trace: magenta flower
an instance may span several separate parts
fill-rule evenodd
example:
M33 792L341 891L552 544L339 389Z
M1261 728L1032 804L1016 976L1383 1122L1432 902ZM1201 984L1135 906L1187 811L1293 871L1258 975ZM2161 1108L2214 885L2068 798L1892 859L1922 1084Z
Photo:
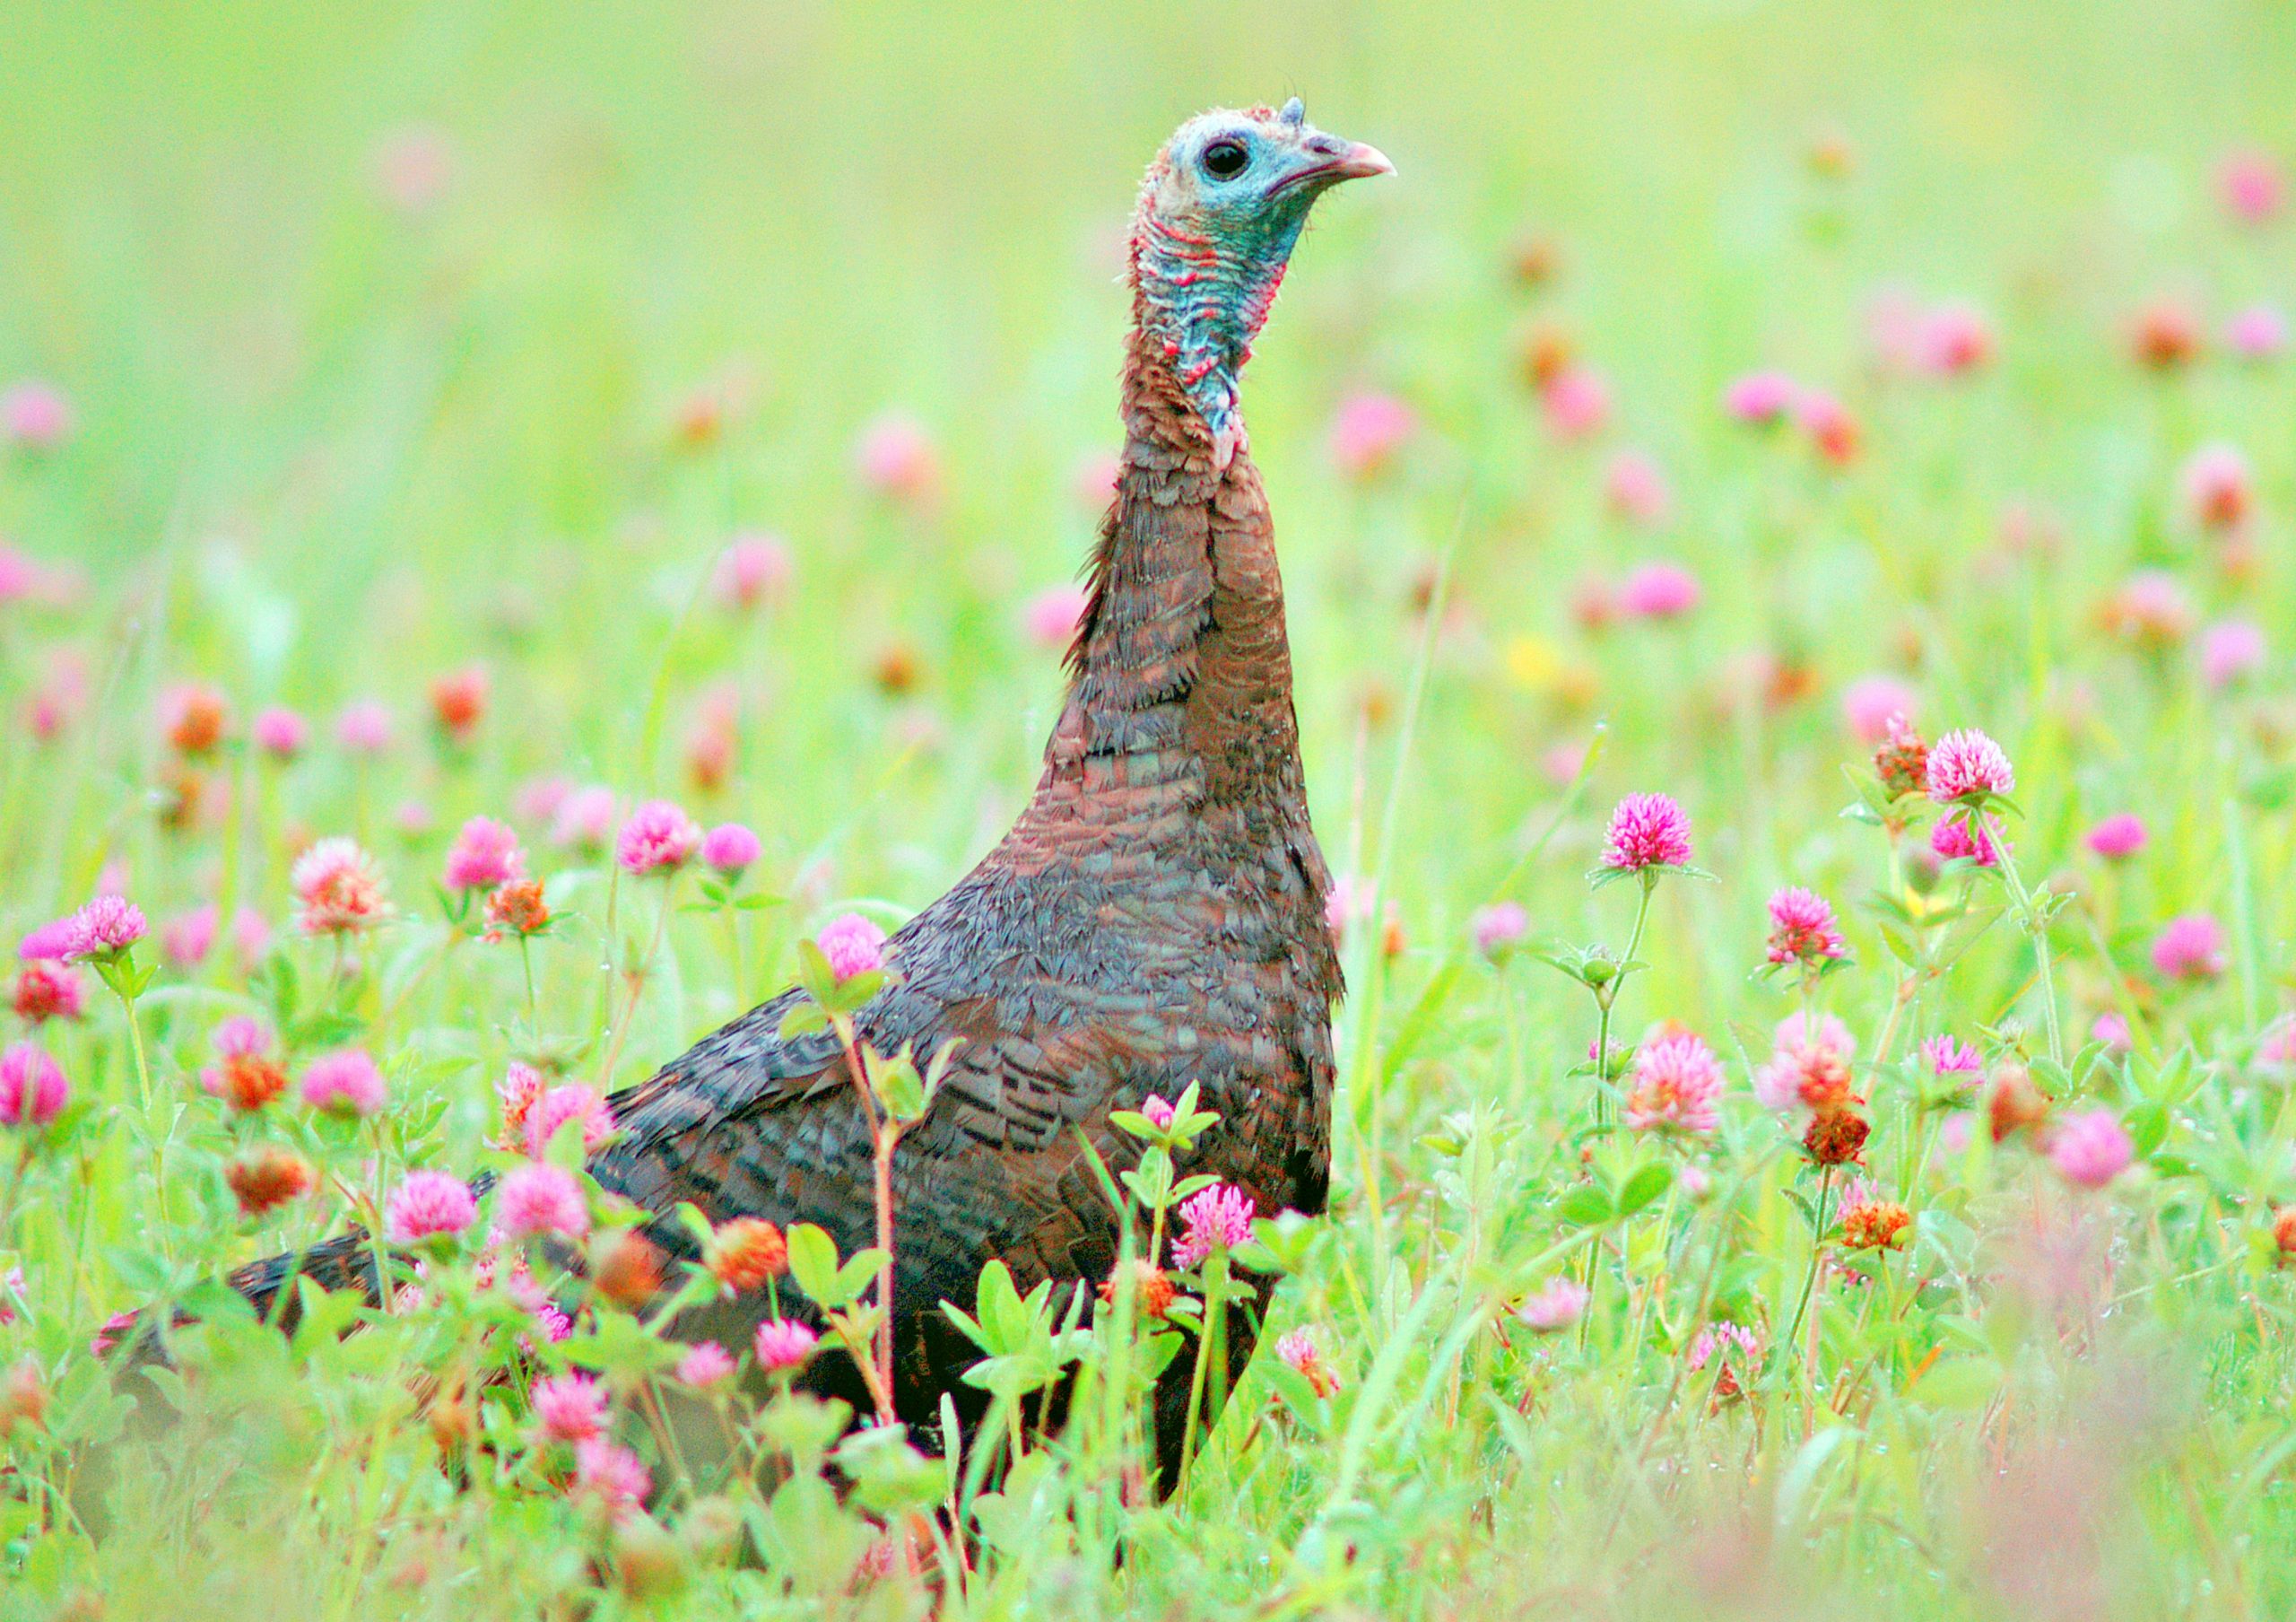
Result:
M378 700L357 700L344 706L335 717L335 730L337 744L348 753L364 756L378 755L387 751L393 742L393 723L390 711Z
M1987 815L1981 828L1974 828L1967 812L1944 818L1931 829L1930 849L1937 857L1947 859L1971 859L1980 868L1997 868L2004 853L2012 850L1999 821Z
M718 1341L705 1340L694 1343L682 1357L674 1369L674 1377L680 1384L698 1391L715 1387L733 1373L735 1367L735 1360Z
M42 589L44 574L40 565L20 550L0 541L0 605L30 598ZM53 729L44 729L35 725L35 736L48 737Z
M52 450L70 437L74 424L71 405L61 391L42 380L28 379L12 386L0 398L0 427L15 444L32 450Z
M2098 1015L2092 1025L2090 1033L2092 1039L2102 1043L2111 1054L2118 1055L2129 1052L2133 1045L2130 1030L2125 1018L2117 1012L2108 1010Z
M1909 719L1915 712L1918 697L1909 685L1886 674L1861 677L1843 692L1841 712L1854 737L1869 747L1877 746L1889 737L1892 719Z
M1628 796L1617 804L1607 827L1602 859L1604 867L1637 871L1657 866L1679 867L1688 864L1692 853L1688 819L1674 797L1662 793L1638 793Z
M514 814L520 819L532 824L548 824L576 788L570 780L561 776L546 775L529 780L518 788L513 798Z
M317 841L299 857L290 871L290 885L298 903L298 925L303 933L314 935L344 935L363 930L381 921L387 910L384 881L371 857L349 837L336 836Z
M2226 965L2224 932L2220 923L2209 913L2195 912L2177 916L2166 923L2152 943L2151 956L2156 970L2166 979L2183 981L2212 980L2223 972Z
M434 1171L418 1171L409 1173L390 1196L386 1207L385 1234L392 1243L407 1244L458 1235L470 1226L476 1216L475 1202L468 1185L449 1174Z
M1571 1327L1583 1315L1591 1295L1586 1286L1566 1277L1557 1277L1531 1295L1516 1309L1515 1315L1530 1329L1538 1333L1555 1333Z
M2186 461L2180 475L2182 499L2191 523L2203 529L2221 532L2240 528L2252 512L2255 501L2254 475L2247 458L2236 448L2222 442L2202 446Z
M1773 1055L1752 1076L1755 1096L1765 1107L1782 1113L1839 1107L1851 1102L1851 1063L1855 1057L1856 1039L1839 1017L1829 1014L1813 1022L1803 1014L1790 1014L1775 1029Z
M1599 432L1608 421L1611 406L1609 386L1598 372L1583 365L1567 364L1543 385L1540 396L1548 431L1557 440L1566 441L1583 440Z
M1798 962L1807 966L1843 957L1846 947L1830 903L1809 889L1796 886L1780 890L1771 896L1767 906L1771 925L1767 944L1767 958L1773 965Z
M1692 1033L1683 1032L1645 1042L1636 1053L1631 1088L1621 1115L1625 1125L1635 1130L1663 1129L1689 1133L1712 1132L1718 1125L1717 1105L1726 1083L1720 1063L1706 1042Z
M2265 632L2251 620L2237 618L2216 622L2205 630L2201 641L2200 658L2203 677L2210 687L2221 691L2249 680L2264 670L2268 654Z
M300 1086L304 1102L310 1107L326 1113L350 1117L366 1117L378 1112L386 1102L386 1084L371 1056L361 1049L343 1049L322 1055L309 1061Z
M2101 1108L2069 1115L2061 1121L2050 1141L2048 1151L2051 1161L2067 1181L2083 1188L2101 1188L2119 1175L2132 1163L2133 1142L2110 1110Z
M1053 652L1065 650L1073 640L1090 599L1083 588L1072 585L1051 587L1031 597L1022 609L1022 625L1031 642Z
M148 932L148 924L139 907L117 895L100 894L72 914L65 958L74 960L112 955L127 951Z
M271 929L262 915L250 906L241 905L235 911L231 922L232 942L243 965L250 965L261 959L268 949L271 938Z
M168 962L179 968L193 968L204 960L221 927L220 912L212 903L165 922L161 929L161 948Z
M222 1019L211 1033L211 1043L216 1054L225 1060L262 1058L269 1054L275 1042L274 1033L258 1017L252 1015L237 1015Z
M109 1316L90 1341L90 1353L100 1358L105 1356L116 1346L126 1332L135 1328L137 1322L137 1313L132 1310L124 1310Z
M1984 313L1972 305L1961 302L1943 303L1925 313L1916 336L1916 361L1922 370L1935 377L1958 378L1980 369L1991 359L1995 347L1994 333Z
M0 1126L41 1129L55 1120L68 1099L69 1086L64 1073L52 1058L32 1042L19 1042L0 1052Z
M1687 1358L1688 1366L1693 1373L1703 1369L1718 1352L1726 1363L1734 1355L1748 1368L1759 1362L1762 1352L1760 1335L1749 1327L1729 1322L1718 1322L1701 1330L1693 1339Z
M531 1113L545 1090L542 1073L531 1065L513 1060L507 1065L504 1076L495 1087L506 1130L505 1147L513 1141L523 1141Z
M2135 813L2122 812L2110 815L2100 821L2083 838L2091 851L2107 859L2118 860L2133 856L2148 843L2149 833L2144 820Z
M1950 1075L1976 1075L1983 1070L1983 1060L1975 1048L1950 1035L1941 1034L1926 1039L1918 1048L1922 1060L1933 1075L1941 1078Z
M1495 960L1522 942L1528 935L1530 920L1526 909L1518 902L1502 901L1477 909L1469 920L1469 935L1477 951Z
M633 875L673 874L692 858L701 840L701 830L683 810L671 801L656 799L640 805L624 823L615 840L615 860L623 870Z
M308 740L308 727L302 717L294 711L282 707L271 707L259 711L251 724L250 734L257 747L274 759L283 762L291 761L302 752Z
M864 486L874 495L914 507L930 506L938 497L943 480L939 452L925 428L907 414L889 413L872 422L863 432L855 446L855 467Z
M2175 576L2162 570L2142 570L2132 574L2103 607L2105 623L2141 647L2158 650L2179 643L2192 632L2195 616L2189 597Z
M1178 1210L1184 1231L1173 1239L1171 1247L1174 1264L1183 1269L1196 1267L1216 1249L1231 1249L1248 1243L1251 1237L1251 1224L1257 1213L1256 1199L1246 1190L1228 1184L1217 1183L1199 1190L1180 1204Z
M1620 611L1630 617L1650 620L1672 620L1688 614L1698 606L1702 594L1696 577L1679 565L1668 562L1654 562L1633 570L1620 585L1617 600Z
M617 809L616 797L612 789L597 784L572 789L561 797L552 815L549 837L555 845L590 852L604 849L613 833Z
M833 975L839 983L883 967L885 932L872 921L857 913L847 913L834 920L822 930L815 943L826 959Z
M727 878L735 879L760 859L762 848L757 833L740 823L726 823L709 830L700 844L701 861Z
M778 537L762 533L741 533L731 538L718 562L712 581L718 598L733 608L751 609L778 598L787 589L793 571L788 548Z
M610 1104L596 1090L584 1084L570 1083L544 1090L533 1099L524 1114L525 1140L529 1155L540 1159L555 1133L569 1121L580 1121L582 1146L586 1153L599 1147L618 1127ZM527 1068L514 1064L503 1086L505 1096L519 1079L517 1072Z
M1158 1094L1152 1094L1142 1103L1140 1112L1158 1131L1169 1131L1177 1118L1177 1111L1173 1104Z
M1360 482L1384 473L1416 432L1418 421L1409 406L1395 396L1366 390L1345 397L1335 412L1329 434L1329 452L1335 466L1344 476Z
M1830 394L1815 388L1804 390L1796 401L1795 414L1797 427L1823 458L1839 467L1855 460L1861 440L1861 430L1857 418L1840 400Z
M1791 379L1778 371L1758 371L1740 377L1728 386L1722 399L1726 412L1738 422L1766 428L1782 421L1792 407L1799 390Z
M448 890L459 891L491 889L517 881L524 876L524 861L516 833L504 823L482 815L465 821L445 859L444 884Z
M2270 154L2256 149L2239 149L2225 154L2217 170L2218 189L2225 210L2237 221L2249 225L2261 224L2280 213L2284 198L2284 187L2280 170Z
M1306 1378L1317 1397L1326 1397L1338 1389L1340 1382L1325 1360L1321 1349L1312 1330L1303 1328L1289 1331L1278 1339L1273 1348L1277 1360Z
M491 674L483 664L473 664L434 678L430 687L433 719L443 739L458 746L468 744L485 715L491 694Z
M651 1473L635 1453L600 1436L576 1443L577 1468L574 1486L577 1495L596 1499L617 1517L636 1508L642 1503L653 1486Z
M2273 360L2284 351L2288 342L2288 323L2276 307L2261 302L2243 309L2230 318L2225 329L2225 344L2243 360L2258 362Z
M1617 453L1609 463L1605 478L1605 499L1613 513L1623 520L1647 528L1663 524L1672 510L1672 493L1659 464L1647 452L1629 448Z
M44 959L25 964L20 970L11 997L12 1010L32 1029L53 1018L76 1022L84 1015L85 988L78 972L68 966Z
M602 1435L609 1417L608 1393L592 1378L571 1373L537 1382L531 1392L531 1411L537 1428L547 1441L578 1443Z
M801 1321L770 1318L759 1323L753 1337L753 1351L760 1367L769 1373L785 1372L803 1366L812 1356L818 1340L817 1333Z
M19 946L19 957L25 962L62 961L70 954L74 935L75 913L67 915L37 927L23 937Z
M495 1191L495 1221L506 1236L514 1239L554 1234L577 1241L587 1236L591 1226L587 1203L578 1180L561 1167L531 1160L505 1173Z
M1973 796L1998 796L2009 794L2014 787L2013 769L2005 751L1984 733L1971 728L1945 733L1929 751L1927 785L1930 797L1940 805L1953 805Z

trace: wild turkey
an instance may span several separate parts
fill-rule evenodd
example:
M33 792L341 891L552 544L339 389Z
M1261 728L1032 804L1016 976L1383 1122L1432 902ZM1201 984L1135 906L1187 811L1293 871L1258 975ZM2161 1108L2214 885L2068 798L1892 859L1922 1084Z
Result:
M1113 1164L1133 1157L1109 1114L1196 1083L1220 1120L1187 1165L1248 1190L1264 1212L1325 1208L1334 1069L1330 1016L1342 978L1324 908L1330 884L1305 801L1281 587L1268 510L1239 414L1238 378L1315 199L1336 181L1392 171L1380 153L1317 131L1294 99L1282 109L1208 112L1182 125L1146 172L1129 240L1135 320L1121 379L1126 441L1117 493L1091 567L1089 601L1068 657L1069 686L1034 795L1011 832L971 872L887 943L892 981L858 1016L860 1033L881 1051L953 1050L953 1064L930 1112L901 1141L892 1173L898 1208L895 1388L901 1417L929 1427L974 1354L937 1309L944 1298L969 1306L983 1264L1001 1258L1024 1291L1043 1278L1098 1283L1116 1262L1117 1229L1078 1133ZM744 1215L822 1225L845 1253L874 1243L871 1143L838 1046L827 1032L781 1037L795 990L752 1010L611 1103L623 1131L589 1161L599 1183L665 1216L649 1232L665 1249L691 1254L691 1239L668 1214L688 1200L716 1222ZM689 1313L677 1332L743 1345L761 1296ZM369 1245L354 1237L322 1247L301 1264L323 1280L372 1284ZM1181 1449L1185 1367L1159 1392L1157 1443L1168 1483ZM266 1310L291 1265L284 1257L244 1269L232 1282ZM817 1382L865 1406L852 1365L835 1356L815 1362ZM1232 1367L1250 1355L1250 1325L1237 1323Z

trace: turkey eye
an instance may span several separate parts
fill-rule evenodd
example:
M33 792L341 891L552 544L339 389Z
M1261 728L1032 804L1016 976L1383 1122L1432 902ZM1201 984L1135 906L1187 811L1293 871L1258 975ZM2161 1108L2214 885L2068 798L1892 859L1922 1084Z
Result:
M1207 173L1218 179L1230 179L1241 172L1248 161L1248 154L1239 144L1229 140L1213 144L1203 154L1202 164Z

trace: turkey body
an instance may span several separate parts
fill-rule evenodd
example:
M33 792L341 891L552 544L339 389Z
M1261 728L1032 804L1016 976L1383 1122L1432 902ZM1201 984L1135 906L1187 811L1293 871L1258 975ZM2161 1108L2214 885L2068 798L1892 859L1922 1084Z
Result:
M1217 1121L1178 1166L1246 1190L1262 1213L1325 1208L1334 1069L1330 1020L1342 980L1325 908L1331 883L1307 816L1279 575L1266 501L1248 450L1222 450L1157 344L1135 334L1123 379L1126 446L1069 667L1069 687L1033 796L1010 832L967 876L888 940L889 982L856 1016L859 1036L882 1052L952 1053L932 1108L901 1138L895 1158L895 1400L903 1420L930 1433L946 1391L970 1423L986 1403L960 1376L978 1354L939 1309L944 1300L970 1309L982 1266L1001 1260L1024 1293L1044 1279L1096 1287L1118 1260L1120 1227L1085 1147L1113 1170L1135 1164L1139 1147L1109 1117L1195 1084ZM735 1020L611 1102L621 1131L588 1161L600 1185L656 1214L648 1235L672 1255L694 1253L676 1208L688 1201L715 1223L743 1216L819 1225L846 1255L876 1242L871 1136L833 1034L780 1035L795 990ZM358 1234L243 1269L232 1282L265 1309L293 1270L373 1291L372 1246ZM684 1312L672 1332L740 1348L766 1308L762 1292ZM1181 1358L1157 1393L1157 1444L1168 1487L1180 1455L1189 1359ZM859 1372L842 1354L816 1358L805 1382L866 1408ZM1262 1279L1229 1325L1230 1370L1248 1359L1269 1285Z
M1126 375L1127 447L1071 663L1071 685L1033 797L1010 833L972 871L887 942L891 982L857 1016L858 1033L880 1051L952 1052L930 1112L902 1138L895 1159L895 1392L903 1419L930 1426L944 1391L978 1411L958 1376L976 1354L938 1310L944 1299L970 1308L981 1267L1002 1260L1023 1293L1043 1279L1098 1286L1117 1261L1120 1229L1085 1146L1113 1168L1133 1164L1139 1147L1110 1125L1109 1112L1199 1086L1201 1106L1220 1115L1180 1170L1213 1175L1250 1193L1262 1213L1325 1208L1334 1068L1329 1020L1341 977L1324 910L1330 879L1308 822L1281 594L1265 500L1248 452L1224 462L1153 347L1135 340ZM690 1200L714 1221L745 1216L820 1225L847 1254L875 1242L871 1142L841 1052L829 1032L780 1037L794 990L724 1027L613 1103L623 1132L590 1162L600 1184L661 1214ZM691 1312L676 1331L739 1347L763 1304L754 1295ZM1168 1478L1180 1446L1186 1359L1158 1400L1159 1446ZM813 1381L860 1403L858 1375L843 1357L821 1359ZM1234 1368L1250 1353L1249 1315L1231 1328ZM667 1248L691 1249L683 1226L662 1221L652 1235Z

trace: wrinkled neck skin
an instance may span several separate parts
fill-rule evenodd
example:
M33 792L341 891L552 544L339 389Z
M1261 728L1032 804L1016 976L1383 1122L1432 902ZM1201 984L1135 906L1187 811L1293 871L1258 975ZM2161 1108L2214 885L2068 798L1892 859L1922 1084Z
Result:
M1265 496L1242 438L1233 380L1249 336L1263 318L1280 269L1260 288L1244 288L1236 299L1183 301L1205 313L1179 324L1155 291L1170 281L1143 277L1139 316L1127 349L1121 395L1126 440L1116 493L1090 571L1088 603L1069 656L1071 681L1036 794L1016 833L1048 857L1065 846L1097 861L1110 842L1135 850L1212 842L1264 853L1271 840L1309 850L1281 580ZM1225 433L1205 415L1205 400L1221 415Z
M1238 376L1268 314L1307 216L1304 192L1297 207L1271 209L1239 229L1212 230L1197 220L1168 218L1144 200L1135 217L1128 248L1136 330L1157 344L1213 437L1215 465L1222 468L1245 441Z

